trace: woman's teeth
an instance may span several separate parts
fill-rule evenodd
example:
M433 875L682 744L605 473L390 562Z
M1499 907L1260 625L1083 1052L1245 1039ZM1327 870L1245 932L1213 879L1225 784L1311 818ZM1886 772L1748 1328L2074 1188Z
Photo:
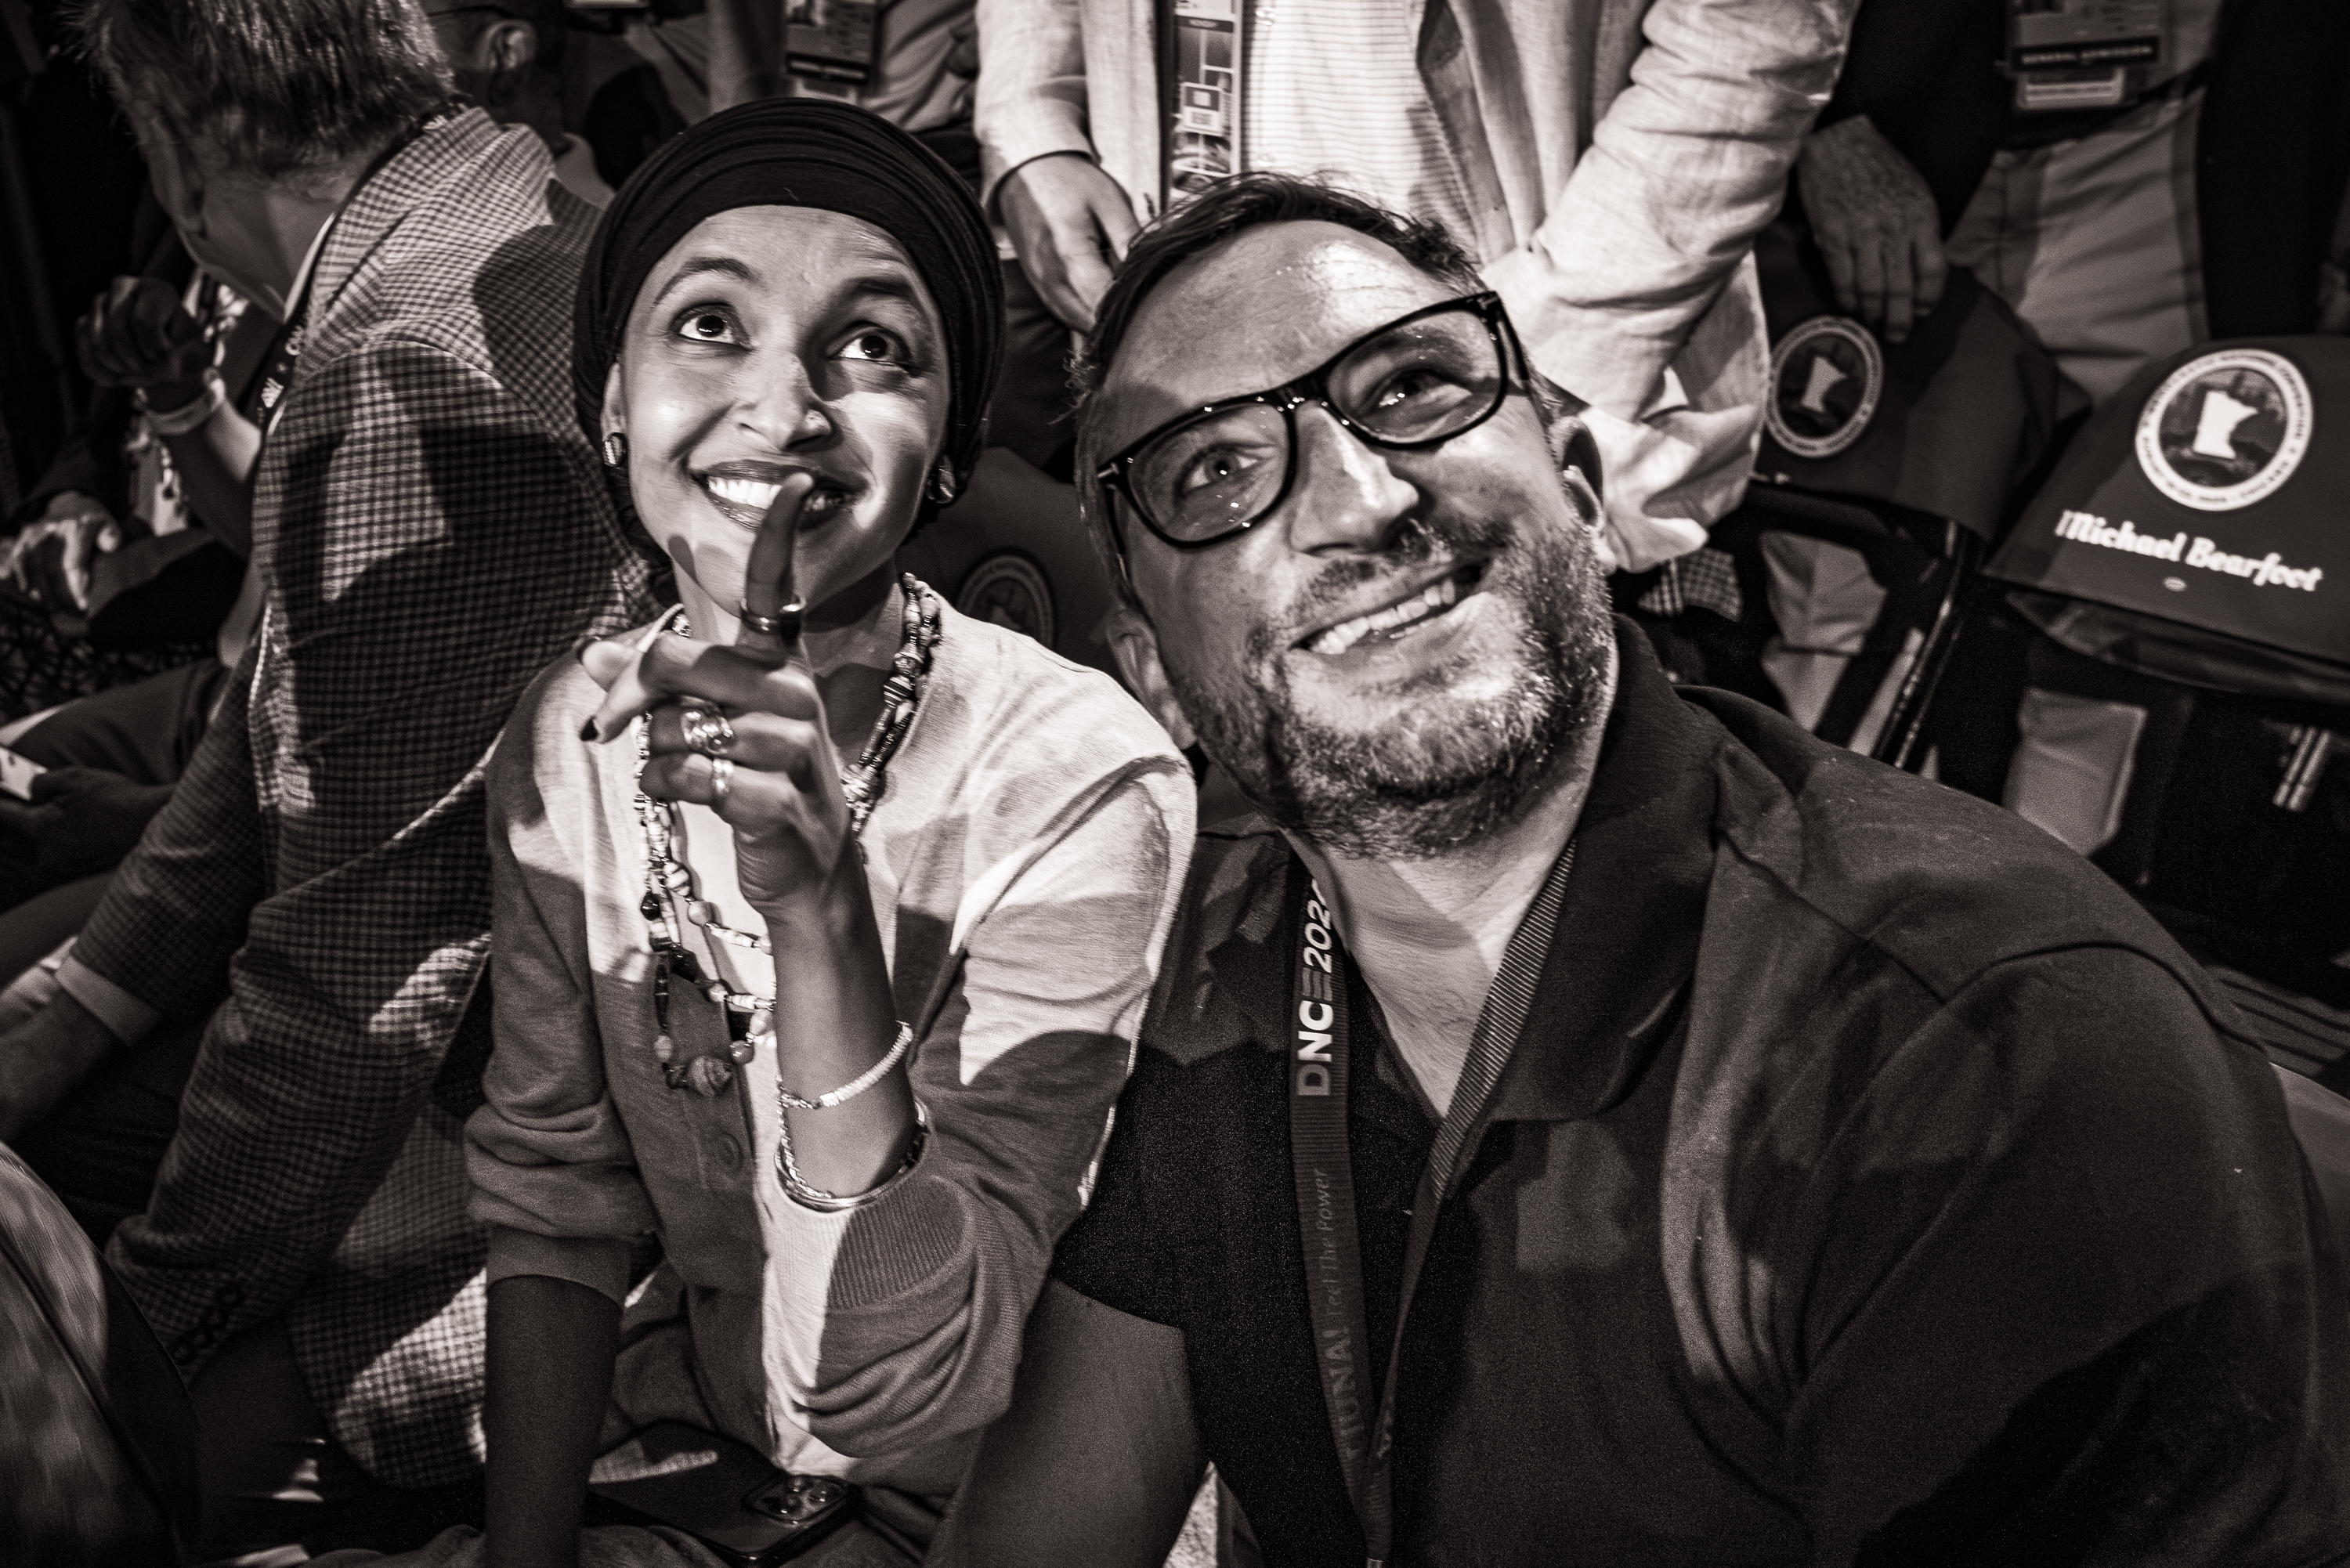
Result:
M740 477L709 475L702 480L707 490L716 500L764 514L780 492L781 483ZM805 514L814 514L832 509L843 504L846 495L838 489L819 485L811 492L803 510Z
M1459 601L1461 587L1458 575L1447 577L1417 596L1378 610L1341 623L1320 633L1306 645L1313 651L1326 656L1336 656L1365 638L1382 633L1399 633L1415 624L1442 612Z
M764 512L772 504L781 489L780 483L744 478L721 477L712 475L705 481L709 492L719 499Z

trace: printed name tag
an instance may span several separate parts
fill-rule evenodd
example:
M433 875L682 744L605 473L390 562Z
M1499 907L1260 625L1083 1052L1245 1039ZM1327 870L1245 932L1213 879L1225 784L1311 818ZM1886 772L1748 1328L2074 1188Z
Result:
M870 80L876 57L878 5L875 0L792 0L786 12L786 65L791 73L801 78L852 86L862 85Z
M2146 395L2134 421L2101 418L2069 450L2059 472L2022 515L1985 570L1994 579L2158 617L2252 643L2350 667L2350 620L2340 606L2350 587L2350 535L2336 521L2350 511L2350 464L2333 460L2317 430L2319 394L2350 357L2350 346L2310 338L2305 364L2282 349L2244 344L2187 355Z
M1172 0L1171 26L1172 102L1166 142L1166 201L1170 206L1241 168L1240 126L1243 0Z
M2010 0L2007 68L2016 82L2016 109L2029 112L2108 107L2123 103L2131 89L2130 74L2161 62L2166 33L2165 0Z

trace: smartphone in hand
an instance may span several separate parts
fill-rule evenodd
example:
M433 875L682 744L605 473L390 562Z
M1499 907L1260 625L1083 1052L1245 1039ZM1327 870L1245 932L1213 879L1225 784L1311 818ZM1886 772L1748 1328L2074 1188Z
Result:
M733 1568L772 1568L806 1552L853 1515L855 1490L838 1478L783 1473L750 1447L678 1421L656 1423L598 1459L590 1474L589 1490L595 1497L622 1513L691 1534Z

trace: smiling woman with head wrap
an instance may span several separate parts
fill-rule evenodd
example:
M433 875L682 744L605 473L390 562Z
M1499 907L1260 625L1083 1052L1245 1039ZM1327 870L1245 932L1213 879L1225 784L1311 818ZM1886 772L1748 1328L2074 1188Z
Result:
M1000 369L1003 304L996 249L987 223L957 174L920 143L879 119L826 99L766 99L723 112L664 145L619 192L601 223L585 268L575 320L575 385L583 421L598 434L608 376L620 357L627 321L645 280L682 239L712 216L738 208L775 206L821 210L855 219L889 237L925 285L948 339L948 454L961 475L975 462L984 433L984 412Z
M580 412L645 537L674 567L681 603L652 626L550 669L523 699L494 757L492 784L496 1046L467 1136L476 1214L490 1227L489 1531L497 1562L573 1562L583 1485L652 1467L639 1436L663 1421L735 1439L786 1470L845 1477L863 1496L861 1521L805 1562L915 1560L961 1471L967 1438L998 1413L1055 1239L1070 1221L1120 1084L1191 838L1191 775L1157 728L1115 685L1003 628L963 618L892 560L922 514L954 496L977 455L998 355L1002 306L990 231L962 183L910 138L856 109L801 99L757 102L704 120L637 171L603 217L577 298L575 371ZM680 1537L597 1532L595 1555L708 1562ZM435 1543L435 1562L477 1555L481 1542L460 1534Z

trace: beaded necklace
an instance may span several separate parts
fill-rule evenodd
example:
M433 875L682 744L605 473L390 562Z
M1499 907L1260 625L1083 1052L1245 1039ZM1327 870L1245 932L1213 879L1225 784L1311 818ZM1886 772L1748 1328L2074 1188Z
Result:
M692 873L672 852L680 821L675 803L655 802L639 791L632 802L648 844L645 892L639 907L648 924L654 958L653 995L657 1026L654 1052L670 1089L690 1086L706 1096L717 1095L731 1082L733 1068L753 1060L758 1039L770 1035L773 999L731 989L719 971L720 941L766 955L773 951L769 940L724 925L714 902L696 898ZM862 857L861 833L886 790L886 770L910 726L941 635L939 603L931 590L910 573L900 576L904 607L899 647L882 688L881 710L872 734L842 781L850 815L850 834ZM711 1054L679 1063L668 1023L671 975L702 992L725 1012L730 1038L724 1060ZM701 928L709 952L712 971L708 976L682 940L688 925ZM660 628L691 635L681 606L672 608ZM638 727L639 772L649 759L649 728L641 720Z

